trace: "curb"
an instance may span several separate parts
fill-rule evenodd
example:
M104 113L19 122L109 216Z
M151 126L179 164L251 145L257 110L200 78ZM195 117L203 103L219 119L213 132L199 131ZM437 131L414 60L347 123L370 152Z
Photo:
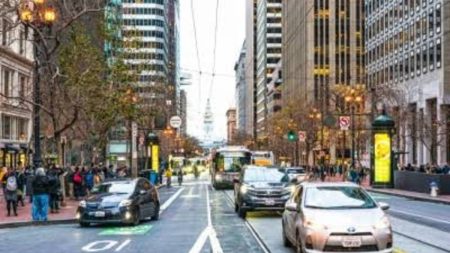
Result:
M58 220L38 221L23 221L7 223L0 224L0 229L15 228L33 226L44 226L55 225L72 224L76 224L78 221L75 219L62 219Z
M405 195L400 193L391 192L387 192L382 190L379 190L371 188L366 188L367 191L377 193L383 194L390 195L407 198L415 200L419 200L421 201L434 203L450 205L450 201L443 200L439 199L434 199L416 196Z

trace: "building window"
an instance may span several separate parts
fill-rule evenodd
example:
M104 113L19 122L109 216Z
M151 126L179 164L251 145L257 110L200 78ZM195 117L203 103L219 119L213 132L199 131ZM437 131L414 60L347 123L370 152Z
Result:
M436 4L435 20L436 29L436 33L439 34L441 31L441 4L438 4L437 6Z
M6 115L2 115L2 139L10 139L11 137L11 117Z
M27 92L27 88L28 78L26 76L20 75L19 80L19 97L21 98L25 98Z
M434 69L434 42L431 41L429 44L429 67L430 71L433 71Z
M420 48L417 48L416 53L416 68L417 76L420 76L421 74L421 53Z
M8 46L10 41L10 29L11 25L9 21L5 18L1 19L1 45L4 46Z
M434 34L434 10L432 7L429 11L428 16L428 26L429 28L428 27L430 37L432 37Z
M422 47L422 72L425 74L427 72L428 68L427 66L428 66L427 58L428 53L428 49L426 44L425 43Z
M19 40L19 54L24 55L26 52L26 34L24 30L22 29L20 29Z
M5 97L9 97L11 96L12 82L11 84L12 78L12 71L6 68L3 68L2 75L3 83L3 87L2 92L3 90L3 94Z
M28 119L21 118L17 118L17 129L18 139L22 141L24 141L28 139Z
M436 42L436 67L439 68L441 67L441 56L442 50L441 52L442 48L441 43L441 39L438 39Z
M415 74L415 60L414 62L415 56L413 51L411 51L410 54L410 68L411 78L414 78Z

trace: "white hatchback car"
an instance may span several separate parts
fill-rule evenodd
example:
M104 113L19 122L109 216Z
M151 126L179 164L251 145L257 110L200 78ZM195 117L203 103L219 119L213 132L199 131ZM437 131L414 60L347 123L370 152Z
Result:
M352 183L309 183L305 182L297 186L287 203L282 219L283 233L283 239L285 246L294 246L297 253L348 252L364 252L391 253L393 249L392 231L390 222L384 211L389 208L388 204L378 203L361 187Z

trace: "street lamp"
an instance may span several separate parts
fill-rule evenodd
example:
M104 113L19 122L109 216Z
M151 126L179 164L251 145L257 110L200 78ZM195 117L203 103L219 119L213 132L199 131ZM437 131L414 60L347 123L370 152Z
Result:
M33 33L34 39L34 54L35 66L33 76L34 74L33 99L33 110L34 118L33 122L34 140L33 164L36 168L41 166L42 163L40 141L40 109L41 103L40 90L39 55L39 49L42 38L39 36L44 27L50 28L56 20L56 12L50 5L46 4L46 0L29 0L22 2L18 10L18 17L26 29L30 28L35 32Z
M315 120L316 120L320 121L322 118L322 114L318 109L314 108L309 112L309 113L308 117L310 118L313 124L312 130L315 132L314 124ZM321 124L321 141L320 146L321 144L321 150L323 150L323 140L324 136L323 129L323 124ZM314 166L315 164L315 154L313 160ZM323 164L323 159L321 159L321 163Z
M351 121L352 141L351 163L353 169L355 166L355 117L355 113L356 107L360 105L363 101L363 98L358 91L354 89L350 89L349 93L344 97L345 103L350 107L351 113Z

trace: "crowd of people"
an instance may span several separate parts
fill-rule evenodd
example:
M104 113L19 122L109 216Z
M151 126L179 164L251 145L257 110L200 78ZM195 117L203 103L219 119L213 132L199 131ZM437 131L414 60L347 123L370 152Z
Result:
M431 164L422 165L418 166L416 165L408 164L405 166L399 166L400 170L415 172L425 173L430 174L437 174L450 175L450 166L447 164L440 166L436 164L433 165Z
M28 201L32 206L31 214L34 221L46 221L48 218L48 212L53 213L58 213L61 205L66 198L72 198L77 201L88 195L94 186L109 178L130 177L130 170L125 167L114 170L112 166L109 167L92 165L88 167L75 166L67 168L62 168L56 165L49 166L50 169L26 167L19 165L15 168L10 168L6 167L0 168L0 184L6 204L7 216L18 216L18 209L20 206L24 207Z

